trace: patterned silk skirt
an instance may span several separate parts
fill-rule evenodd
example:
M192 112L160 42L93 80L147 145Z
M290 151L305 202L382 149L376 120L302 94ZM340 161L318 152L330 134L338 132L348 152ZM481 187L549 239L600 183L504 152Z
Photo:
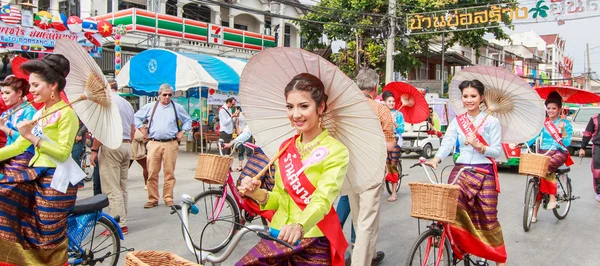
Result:
M557 189L556 176L554 172L561 166L564 164L567 159L567 152L560 150L552 150L546 155L551 158L550 163L548 167L548 174L544 177L540 178L540 187L539 192L537 196L537 200L540 200L542 197L542 193L553 195L557 195ZM548 150L540 150L540 154L545 154Z
M494 170L492 164L479 164L474 166L486 169L492 174L488 175L464 171L456 184L460 186L460 192L457 213L456 223L450 225L450 235L461 250L473 255L497 262L506 262L507 256L503 238L502 229L498 220L497 215L498 193L496 189L496 181L493 174ZM457 164L453 169L450 175L449 182L452 182L460 169L465 165Z
M66 237L67 215L75 203L77 190L76 186L69 186L66 194L56 191L50 187L55 168L37 168L27 167L32 155L27 152L0 165L0 265L46 265L50 266L67 265L67 246L68 242Z
M312 266L331 265L330 241L325 237L320 237L316 238L303 238L298 246L293 250L274 241L261 239L259 243L254 247L239 261L234 265L239 266L265 266L269 265L276 266Z
M398 183L399 177L398 161L400 160L401 154L401 147L397 144L396 144L393 151L388 151L388 155L386 161L386 166L387 170L386 181L394 183Z

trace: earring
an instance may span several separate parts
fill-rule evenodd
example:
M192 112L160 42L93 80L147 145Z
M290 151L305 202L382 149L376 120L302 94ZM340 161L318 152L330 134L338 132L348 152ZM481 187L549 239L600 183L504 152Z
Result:
M322 114L319 118L319 125L318 123L319 128L322 128L323 117Z
M55 95L54 90L51 95L51 100L54 100L55 99Z

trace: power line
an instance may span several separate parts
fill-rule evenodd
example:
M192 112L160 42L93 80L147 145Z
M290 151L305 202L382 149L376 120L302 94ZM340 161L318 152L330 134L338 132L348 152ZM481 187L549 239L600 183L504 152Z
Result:
M320 24L324 25L325 24L331 24L348 27L354 28L371 29L379 29L382 27L373 25L355 24L348 24L333 22L327 22L312 20L304 19L283 15L272 13L268 11L258 10L250 7L237 4L237 5L211 0L194 0L191 2L198 3L207 3L225 7L229 7L231 9L235 9L244 11L250 13L259 14L288 20L305 22L309 23Z

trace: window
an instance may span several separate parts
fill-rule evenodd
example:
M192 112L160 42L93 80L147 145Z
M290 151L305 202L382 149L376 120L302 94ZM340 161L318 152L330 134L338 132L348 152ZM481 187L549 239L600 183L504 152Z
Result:
M223 21L222 20L221 25L225 27L229 27L229 21Z
M436 65L436 80L440 80L441 78L441 65L437 64L439 65Z
M46 11L50 9L50 0L39 0L38 3L38 9L39 11L46 10Z
M290 31L291 33L291 27L287 25L285 27L284 44L285 47L290 47L291 40L291 36Z
M270 20L266 20L265 22L265 26L263 27L265 27L264 32L263 34L267 35L271 35L272 31L271 25L271 21Z
M203 6L198 6L198 4L191 3L183 6L183 18L187 18L199 21L210 23L211 21L211 11L209 7Z
M107 3L107 13L112 13L113 11L112 6L113 0L108 0Z
M63 1L59 2L59 12L64 15L68 17L72 15L80 16L79 15L80 11L79 13L80 8L79 1L71 0L67 0L69 1Z
M146 9L146 5L144 4L132 3L134 2L119 1L118 8L118 10L122 10L131 8L135 8Z
M420 79L424 80L429 79L427 71L427 66L424 64L422 64L420 68L420 71L418 79Z
M248 27L245 25L238 24L234 24L234 28L237 29L243 30L246 31L248 30Z
M177 16L177 0L168 0L166 3L166 8L165 12L168 16L169 15Z

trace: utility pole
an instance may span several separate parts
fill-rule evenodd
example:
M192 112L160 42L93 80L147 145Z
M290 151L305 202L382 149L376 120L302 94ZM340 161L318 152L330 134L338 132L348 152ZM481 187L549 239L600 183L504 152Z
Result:
M589 43L586 43L587 65L587 71L586 86L586 90L591 91L591 76L592 72L591 71L590 54Z
M389 8L390 26L390 30L387 42L386 55L386 75L385 80L386 84L392 82L394 79L394 60L393 56L395 49L396 24L396 0L389 0Z
M148 11L154 12L156 13L160 13L160 0L147 0L147 6ZM157 48L159 45L160 41L159 37L155 34L149 34L148 43L148 48Z
M441 92L440 96L443 97L444 93L444 74L445 66L444 68L445 60L445 33L442 33L441 55L441 70L440 74L441 84Z

